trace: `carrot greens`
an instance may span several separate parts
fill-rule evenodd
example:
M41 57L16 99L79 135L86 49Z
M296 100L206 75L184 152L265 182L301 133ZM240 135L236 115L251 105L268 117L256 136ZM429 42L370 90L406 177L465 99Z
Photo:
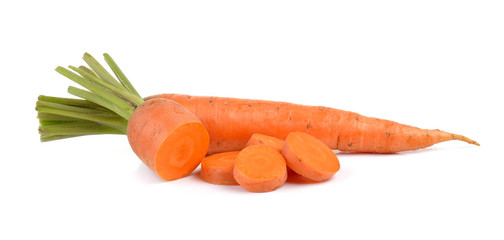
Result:
M69 66L66 68L59 66L55 70L62 75L78 84L85 89L70 86L67 92L81 99L55 97L40 95L36 104L36 109L38 113L40 138L43 142L79 136L101 134L126 134L128 121L131 115L136 108L145 101L142 98L116 63L108 54L104 54L104 59L116 77L111 74L93 57L86 52L83 57L88 66L78 66L80 67Z

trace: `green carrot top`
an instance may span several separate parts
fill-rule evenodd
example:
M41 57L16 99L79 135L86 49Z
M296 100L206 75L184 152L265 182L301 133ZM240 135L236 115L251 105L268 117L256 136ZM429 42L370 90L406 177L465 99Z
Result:
M122 71L111 57L107 53L103 54L105 60L115 76L111 74L93 57L86 52L83 57L88 66L78 66L80 67L69 66L66 68L59 66L54 70L83 87L85 89L70 86L67 92L81 99L53 97L40 95L36 104L36 109L38 113L40 137L41 141L49 141L66 138L86 135L99 134L126 134L128 120L136 107L145 102Z

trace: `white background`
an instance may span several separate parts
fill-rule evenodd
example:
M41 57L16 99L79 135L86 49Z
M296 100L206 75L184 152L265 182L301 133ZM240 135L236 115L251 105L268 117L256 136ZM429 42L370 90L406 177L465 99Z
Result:
M0 239L259 239L504 239L504 217L502 140L503 132L504 7L501 1L389 1L158 1L78 1L5 1L0 4L1 147L0 174ZM66 96L66 87L72 83L52 70L57 66L82 65L81 55L86 51L101 59L101 53L110 52L143 96L159 93L178 93L276 100L338 108L426 128L436 128L465 135L480 142L481 148L456 141L439 144L424 150L388 155L354 154L338 154L342 167L332 180L318 184L300 184L288 183L276 191L262 194L249 193L238 186L215 186L201 181L196 174L171 182L163 182L146 168L131 151L124 136L96 136L44 143L38 141L35 101L39 94Z

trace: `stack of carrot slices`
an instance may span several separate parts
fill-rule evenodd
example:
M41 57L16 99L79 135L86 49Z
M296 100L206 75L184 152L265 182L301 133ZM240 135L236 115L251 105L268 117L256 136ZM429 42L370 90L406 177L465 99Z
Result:
M285 141L277 138L261 134L253 134L248 142L246 147L240 151L228 152L220 153L208 156L202 160L201 165L200 177L205 181L209 183L221 185L240 185L250 192L268 192L280 188L286 181L288 175L298 175L310 181L317 182L328 180L340 169L340 164L338 159L334 152L326 145L322 142L309 134L301 132L293 132L288 135Z

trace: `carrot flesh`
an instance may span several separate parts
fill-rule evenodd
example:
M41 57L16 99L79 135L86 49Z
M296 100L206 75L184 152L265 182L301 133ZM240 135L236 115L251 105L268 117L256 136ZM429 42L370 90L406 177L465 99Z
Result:
M254 133L251 137L247 143L247 146L254 145L264 145L269 146L282 153L284 145L285 142L283 140L273 137L262 134ZM286 182L295 183L315 183L317 182L307 178L306 178L300 175L291 169L287 166L287 174L288 176Z
M273 148L263 145L253 145L247 147L240 151L240 152L237 156L233 172L233 175L236 181L243 187L249 191L254 192L267 192L275 190L284 184L287 178L287 169L285 160L281 154Z
M255 145L264 145L269 146L280 152L282 152L283 147L284 145L284 141L280 139L270 136L262 134L256 133L254 133L250 138L246 145L246 146Z
M293 132L287 136L284 147L282 152L288 166L291 169L302 176L315 181L324 181L330 179L340 168L340 164L338 159L334 152L325 144L311 135L301 132Z
M164 99L151 99L138 106L131 116L128 123L127 130L127 134L129 142L133 150L136 154L146 165L163 179L168 181L178 179L187 176L193 172L200 163L207 153L209 142L209 136L207 131L203 124L189 111L179 104L170 100Z
M353 152L380 153L392 153L425 148L437 143L452 140L459 140L472 144L479 145L477 142L464 136L437 130L423 129L387 120L363 116L358 113L320 106L311 106L282 102L234 98L195 96L176 94L160 94L145 98L148 99L156 97L169 99L178 102L195 114L208 129L210 136L209 154L228 151L236 151L244 148L251 136L256 132L281 139L285 139L290 132L305 132L317 138L334 150Z
M201 164L201 168L200 175L201 179L209 183L220 185L239 185L234 178L233 173L235 162L238 155L240 151L234 151L232 152L225 152L212 155L206 157L202 160Z

